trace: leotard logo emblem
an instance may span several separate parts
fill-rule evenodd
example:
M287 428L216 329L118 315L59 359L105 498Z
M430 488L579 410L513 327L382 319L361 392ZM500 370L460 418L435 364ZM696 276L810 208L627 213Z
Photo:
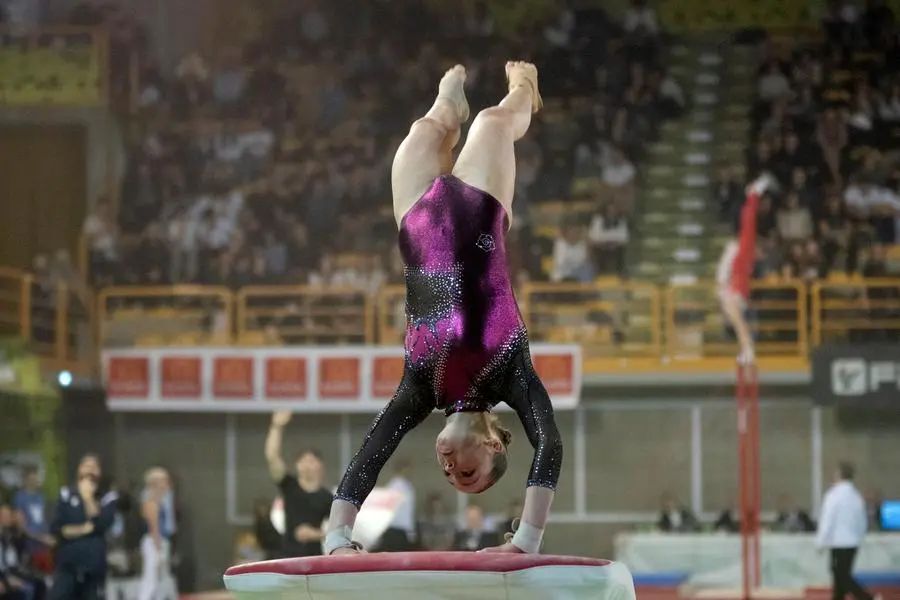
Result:
M481 234L478 239L476 243L477 247L485 252L491 252L495 250L495 244L493 236L489 234Z

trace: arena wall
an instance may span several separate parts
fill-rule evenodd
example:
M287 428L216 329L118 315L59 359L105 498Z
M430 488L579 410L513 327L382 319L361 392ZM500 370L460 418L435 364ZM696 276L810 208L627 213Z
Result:
M719 388L691 399L662 397L658 389L600 400L592 391L580 410L558 415L566 446L566 465L554 509L557 522L547 533L545 551L611 557L615 533L654 522L660 495L668 490L707 519L734 499L737 483L736 419L733 401ZM249 510L255 498L272 498L276 492L267 475L262 450L269 419L262 415L214 415L115 414L116 473L125 478L156 462L169 466L181 484L179 502L183 510L183 539L188 548L204 548L195 558L200 587L214 585L231 559L235 531L249 523ZM763 512L774 510L781 494L789 493L798 504L814 507L830 477L830 466L843 457L858 463L862 488L879 488L886 496L900 496L900 481L882 477L900 470L900 454L897 450L900 421L848 416L831 409L816 408L799 394L761 397L761 451ZM299 415L290 426L285 449L286 458L307 446L317 447L325 456L329 481L334 483L372 418L368 415L338 416ZM449 503L456 497L433 464L433 440L441 421L434 416L405 440L396 456L411 460L416 466L411 474L421 498L431 491L445 492ZM502 513L511 498L520 495L531 457L519 426L507 417L516 437L508 476L485 495L470 498L490 512Z

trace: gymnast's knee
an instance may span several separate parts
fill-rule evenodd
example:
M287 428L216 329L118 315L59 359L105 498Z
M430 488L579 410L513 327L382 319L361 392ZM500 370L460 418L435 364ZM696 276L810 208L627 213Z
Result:
M446 136L450 131L448 127L438 119L429 116L425 116L413 122L410 127L410 135L419 132L431 131L442 138Z
M513 124L512 120L513 114L509 109L501 106L493 106L481 110L476 116L472 125L472 130L485 128L502 130L507 129L511 131Z

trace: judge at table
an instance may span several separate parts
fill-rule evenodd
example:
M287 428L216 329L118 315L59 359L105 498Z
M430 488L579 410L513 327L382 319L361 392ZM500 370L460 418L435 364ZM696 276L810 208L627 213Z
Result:
M677 533L695 532L699 530L699 524L696 518L688 508L678 503L674 495L670 493L664 493L661 499L662 506L659 518L657 522L657 527L659 531Z
M773 527L774 531L786 533L807 533L816 531L816 526L812 519L806 511L796 506L789 494L782 494L779 499L779 509Z

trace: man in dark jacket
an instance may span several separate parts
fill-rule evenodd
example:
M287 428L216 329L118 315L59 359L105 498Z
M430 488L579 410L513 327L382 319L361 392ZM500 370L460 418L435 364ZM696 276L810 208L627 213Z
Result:
M85 455L78 464L76 484L61 488L51 529L58 541L52 587L48 595L48 600L96 600L104 596L105 581L107 566L107 551L106 534L114 522L116 511L116 493L111 491L103 493L99 488L101 472L99 459L92 455Z

